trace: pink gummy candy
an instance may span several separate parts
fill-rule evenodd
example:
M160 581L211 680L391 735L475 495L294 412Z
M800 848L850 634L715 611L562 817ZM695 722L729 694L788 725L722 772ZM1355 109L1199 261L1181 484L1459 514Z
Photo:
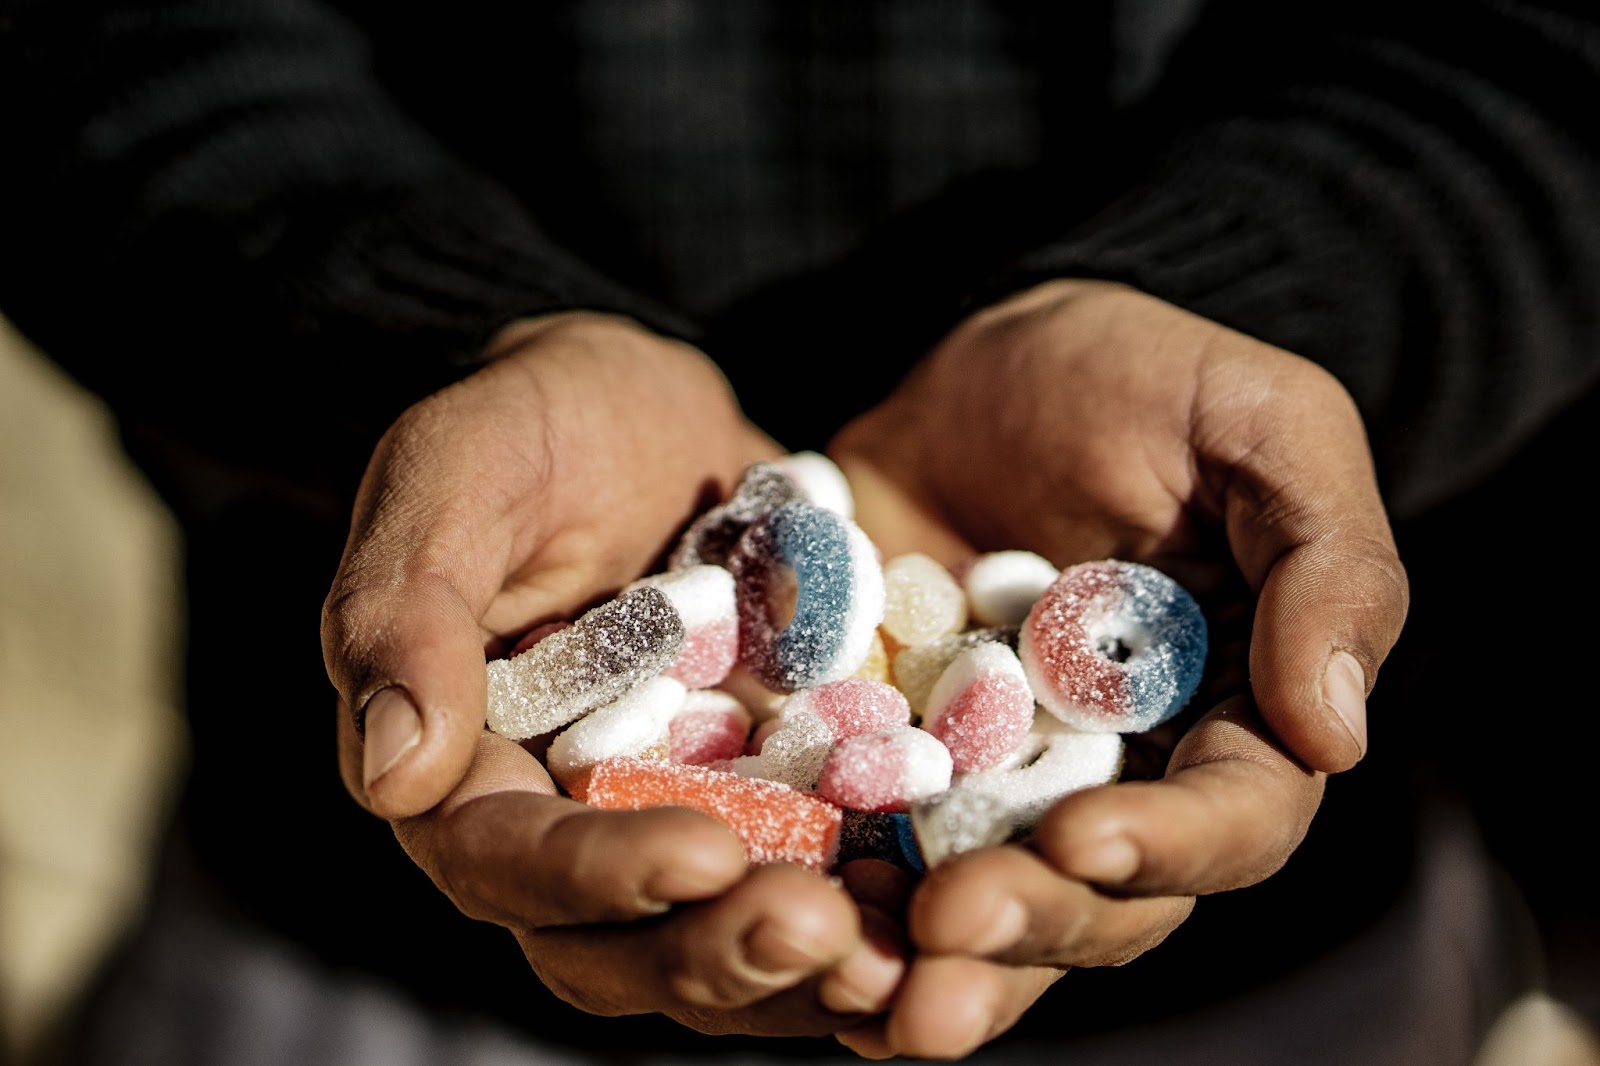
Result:
M910 706L905 696L891 684L864 678L848 678L797 691L786 700L780 712L780 720L804 713L814 713L826 723L837 740L885 728L908 724L911 717Z
M916 801L938 794L948 788L953 774L950 752L932 735L914 726L902 725L844 739L831 749L817 782L816 793L838 806L854 810L883 813L906 811Z
M976 772L997 766L1026 739L1034 718L1034 699L1021 663L1016 654L1004 643L989 642L964 650L939 677L929 697L921 725L949 749L957 775Z
M749 713L739 701L730 695L712 690L697 690L687 693L682 707L669 723L669 758L672 762L693 765L707 765L734 758L744 754L751 722Z
M641 579L627 587L631 589L646 585L658 588L678 611L685 629L683 646L676 660L665 672L691 689L709 688L723 681L738 658L738 619L734 577L725 567L707 564L698 564Z

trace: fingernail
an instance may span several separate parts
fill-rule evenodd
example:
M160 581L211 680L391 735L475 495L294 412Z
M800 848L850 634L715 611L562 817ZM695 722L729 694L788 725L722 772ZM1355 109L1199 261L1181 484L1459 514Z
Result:
M1358 661L1348 652L1338 652L1330 660L1323 679L1323 698L1344 723L1358 746L1360 753L1364 755L1367 748L1367 733L1364 673Z
M875 1013L883 1009L899 984L905 972L905 961L898 956L885 953L868 944L858 950L825 977L818 987L818 1001L826 1008L837 1013Z
M419 743L422 733L421 717L402 689L391 686L379 692L368 703L365 714L365 735L363 763L364 785L369 788L395 765L408 751Z
M671 909L671 904L642 894L636 898L634 907L637 914L641 917L655 916L666 913Z
M763 921L746 937L745 952L747 961L755 968L769 974L786 974L810 968L822 961L818 945L774 921Z
M1002 951L1015 945L1025 935L1029 922L1028 909L1017 899L1007 899L999 908L993 921L988 928L975 937L970 949L974 954L985 955Z
M1135 875L1140 865L1140 854L1136 846L1125 836L1115 835L1104 838L1073 855L1071 861L1071 873L1084 880L1100 884L1123 884Z

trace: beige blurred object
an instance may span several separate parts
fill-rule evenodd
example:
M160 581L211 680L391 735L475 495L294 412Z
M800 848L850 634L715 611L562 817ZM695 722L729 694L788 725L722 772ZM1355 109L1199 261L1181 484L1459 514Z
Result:
M1600 1066L1600 1038L1582 1018L1565 1005L1542 994L1531 994L1518 1000L1500 1016L1473 1066Z
M0 1033L11 1059L24 1061L114 944L144 898L158 832L168 814L185 748L179 705L181 618L180 536L175 521L124 455L108 410L0 320L0 738L0 1012Z

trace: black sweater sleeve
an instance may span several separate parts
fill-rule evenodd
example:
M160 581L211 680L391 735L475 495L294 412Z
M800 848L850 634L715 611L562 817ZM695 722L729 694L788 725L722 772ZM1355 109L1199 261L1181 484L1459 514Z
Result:
M1325 365L1349 387L1368 421L1381 478L1396 516L1407 517L1497 467L1542 424L1594 385L1600 369L1600 129L1593 112L1600 95L1600 10L1593 5L1457 0L1445 4L1348 0L1318 13L1311 4L1215 4L1180 49L1161 88L1129 121L1145 124L1146 160L1107 207L1018 262L989 295L1045 277L1088 275L1121 280Z
M0 26L0 84L7 155L0 206L0 312L128 418L199 451L278 473L302 476L332 442L323 426L343 424L365 442L406 404L465 372L495 329L518 316L579 307L621 312L670 334L688 331L673 315L612 283L549 241L514 195L460 162L388 100L370 69L365 41L347 21L312 0L39 0L8 4Z

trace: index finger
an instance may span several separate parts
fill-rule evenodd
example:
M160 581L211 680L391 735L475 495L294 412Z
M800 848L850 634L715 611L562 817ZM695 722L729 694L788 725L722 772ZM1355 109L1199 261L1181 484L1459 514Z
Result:
M471 771L445 801L426 813L394 822L395 834L408 854L465 915L512 928L546 927L631 919L664 912L670 904L712 898L737 883L747 870L743 846L724 825L698 812L674 807L625 812L599 810L559 795L533 755L511 740L481 731Z

